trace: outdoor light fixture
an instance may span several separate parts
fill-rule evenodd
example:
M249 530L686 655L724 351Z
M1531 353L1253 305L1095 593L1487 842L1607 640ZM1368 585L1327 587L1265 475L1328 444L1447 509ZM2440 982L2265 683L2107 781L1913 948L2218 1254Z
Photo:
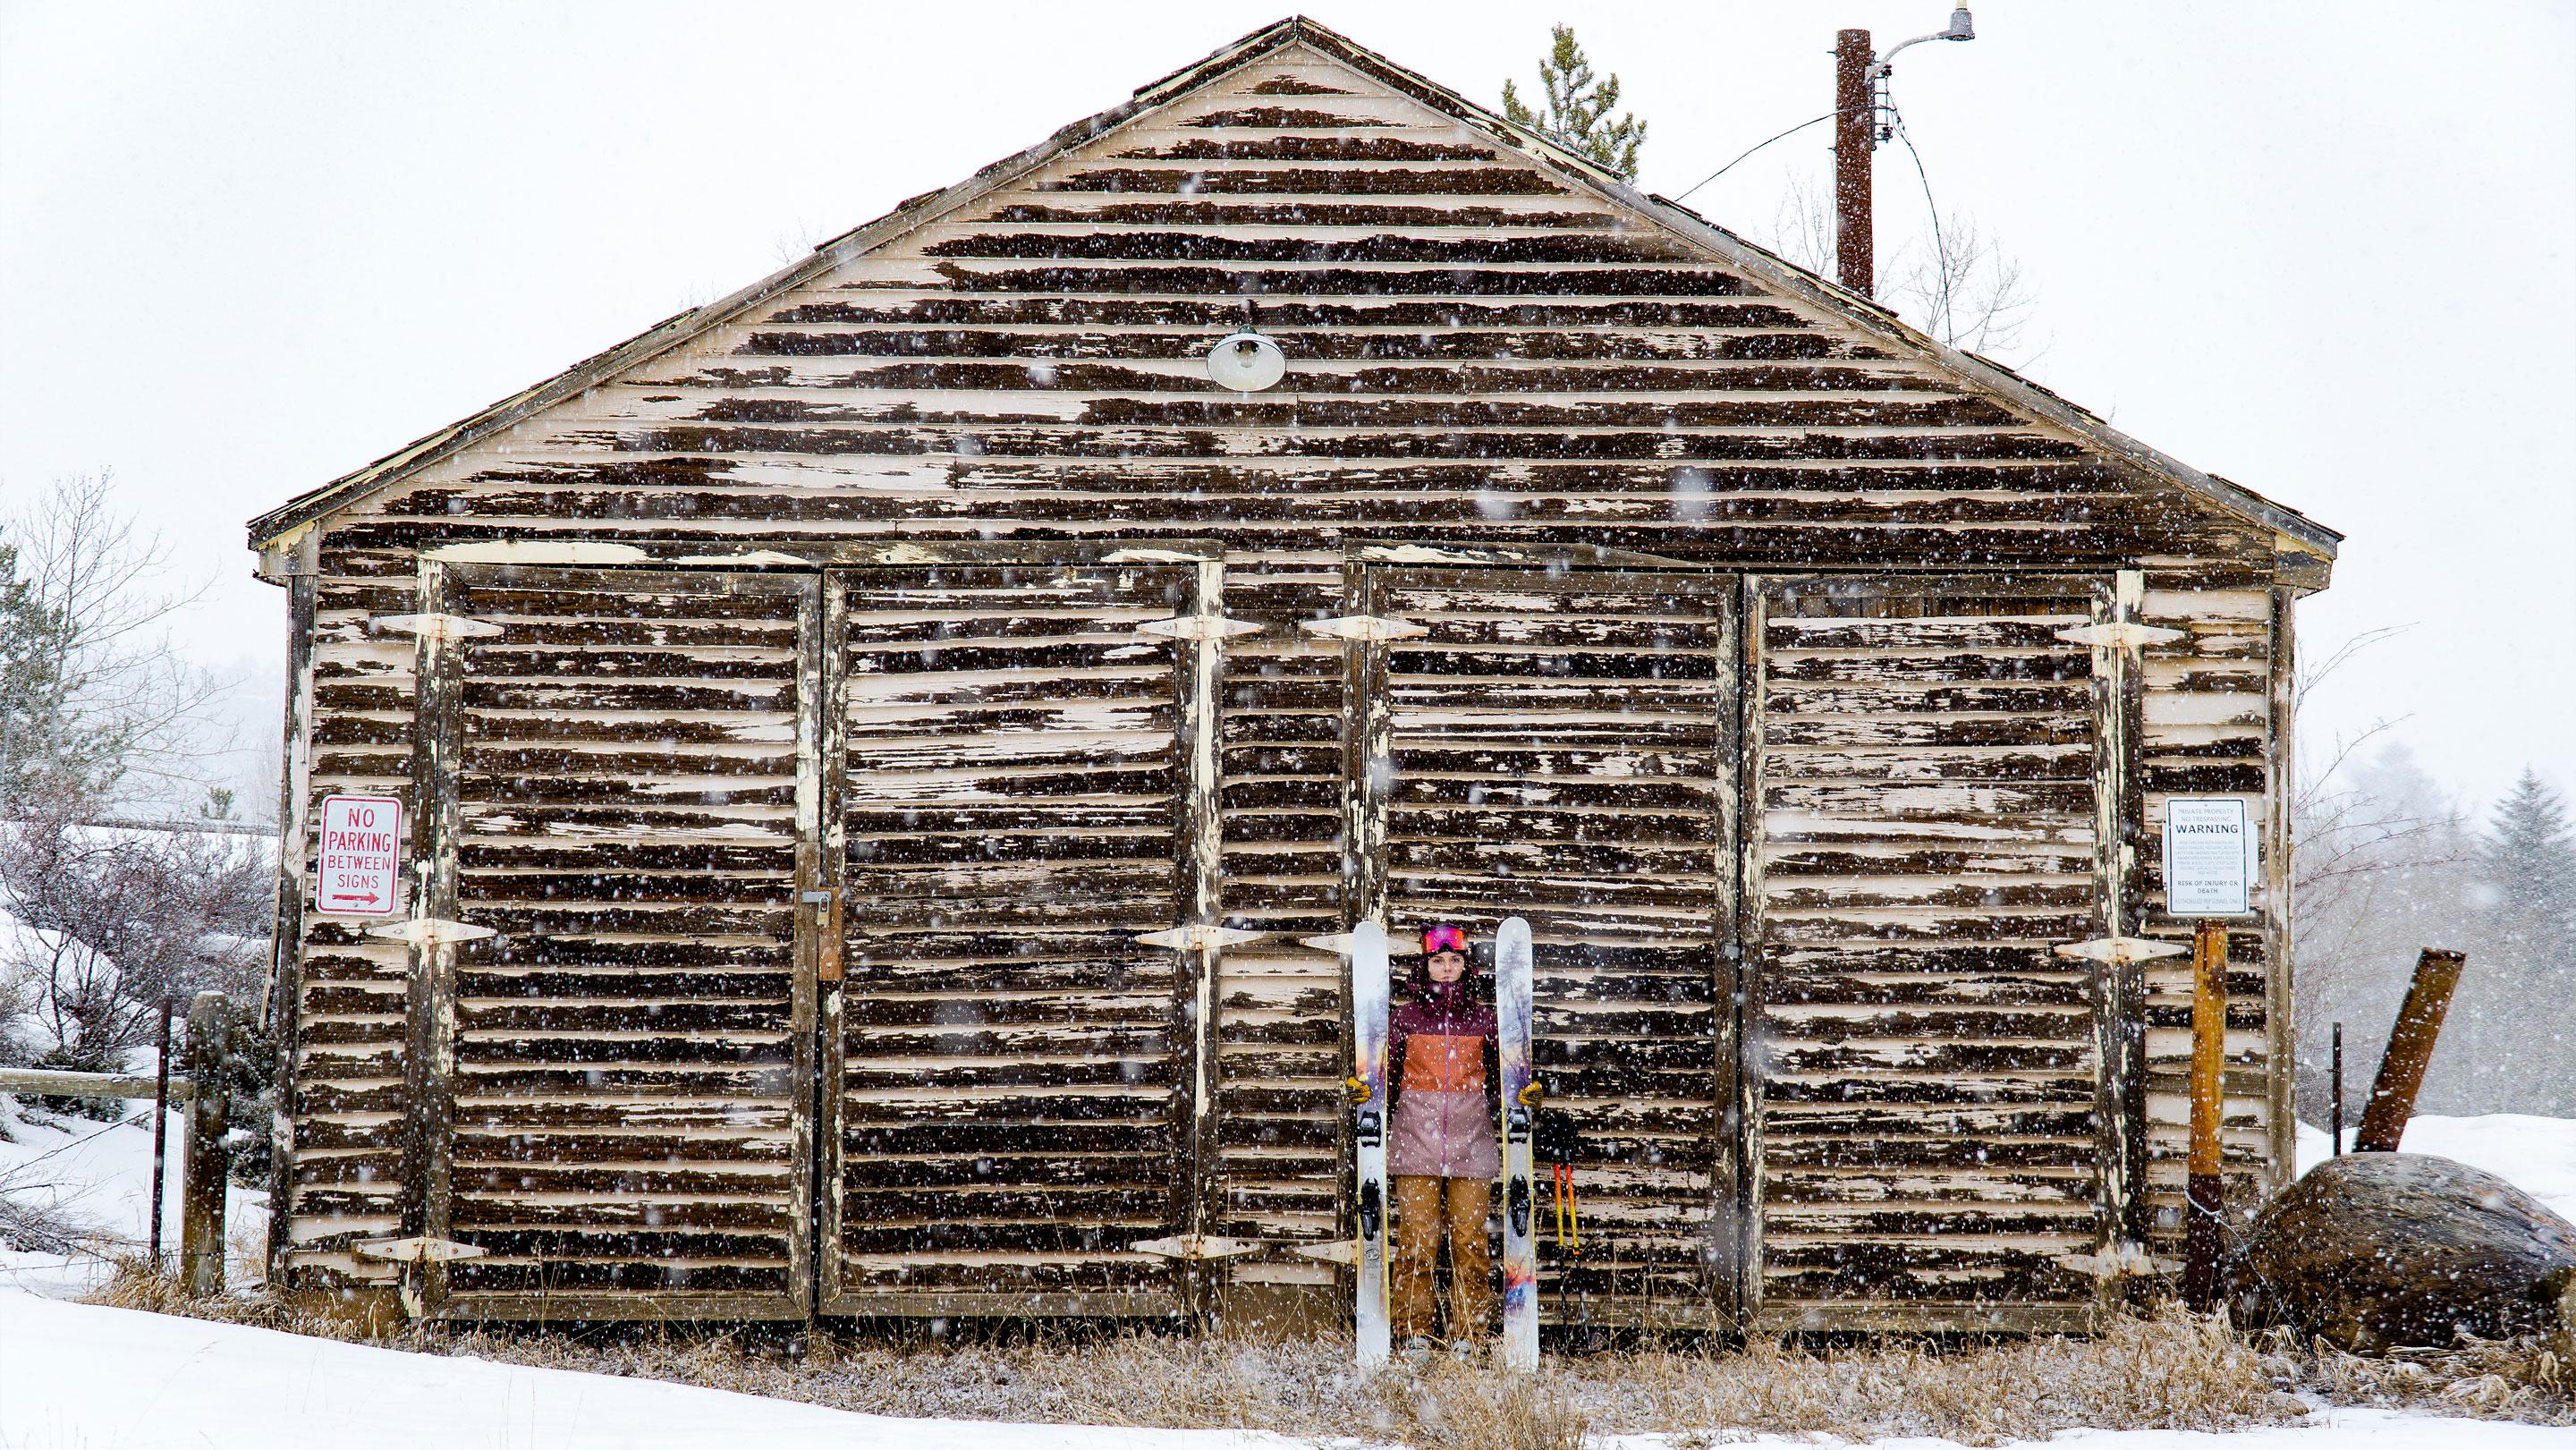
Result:
M1280 346L1258 332L1236 332L1219 338L1208 352L1208 374L1220 386L1227 386L1235 391L1259 391L1288 375L1288 355L1280 352Z
M1277 342L1259 333L1255 306L1247 299L1243 329L1218 340L1207 353L1207 368L1212 381L1234 391L1247 392L1264 390L1278 383L1285 374L1285 356Z
M1883 78L1888 74L1889 64L1897 53L1912 45L1932 40L1967 41L1975 38L1973 20L1968 7L1963 5L1952 10L1947 27L1943 31L1916 37L1900 43L1879 55L1876 60L1877 75Z
M1208 370L1212 379L1221 386L1244 392L1259 391L1274 386L1285 374L1285 357L1276 342L1256 332L1245 331L1232 334L1218 341L1208 352Z

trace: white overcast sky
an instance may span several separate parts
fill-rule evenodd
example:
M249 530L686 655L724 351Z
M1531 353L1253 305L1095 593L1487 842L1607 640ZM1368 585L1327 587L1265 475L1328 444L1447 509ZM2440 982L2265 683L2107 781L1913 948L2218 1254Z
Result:
M283 656L283 596L250 580L242 521L670 315L772 271L792 250L964 176L1284 13L1286 0L1092 4L123 4L108 0L0 0L0 507L69 472L114 468L130 499L215 586L180 636L204 660L273 669ZM2334 587L2300 610L2311 648L2384 626L2412 626L2341 671L2309 702L2312 733L2352 732L2385 715L2434 773L2483 800L2529 762L2576 788L2576 264L2576 3L2000 3L1978 5L1976 42L1915 47L1899 60L1895 87L1943 209L1971 214L2021 259L2040 296L2033 376L2148 442L2348 533ZM1642 183L1671 196L1758 139L1830 108L1833 29L1868 25L1883 44L1944 25L1940 3L1314 3L1309 14L1441 82L1490 102L1506 74L1529 85L1551 21L1566 19L1651 125ZM1717 222L1762 235L1791 176L1827 174L1825 127L1777 145L1690 199ZM1923 196L1900 149L1878 160L1882 255L1921 227Z

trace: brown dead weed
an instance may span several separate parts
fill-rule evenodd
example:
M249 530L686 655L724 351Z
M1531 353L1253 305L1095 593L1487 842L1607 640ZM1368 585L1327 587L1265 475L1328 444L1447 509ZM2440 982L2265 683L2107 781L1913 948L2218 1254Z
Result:
M1664 1432L1686 1446L1714 1446L1756 1431L1843 1437L1935 1436L1981 1446L2076 1428L2232 1430L2295 1422L2322 1405L2368 1405L2576 1425L2576 1381L2562 1353L2536 1339L2371 1359L2243 1335L2176 1309L2115 1321L2098 1336L1936 1344L1887 1339L1816 1350L1759 1338L1740 1348L1652 1347L1547 1358L1535 1377L1442 1357L1369 1376L1355 1371L1345 1338L1258 1340L1145 1333L1088 1335L1037 1330L988 1342L860 1335L781 1339L778 1332L671 1327L595 1329L422 1328L367 1322L322 1306L243 1296L190 1301L168 1279L129 1271L92 1301L438 1353L677 1382L885 1415L1177 1428L1231 1427L1440 1450L1581 1450L1608 1435Z

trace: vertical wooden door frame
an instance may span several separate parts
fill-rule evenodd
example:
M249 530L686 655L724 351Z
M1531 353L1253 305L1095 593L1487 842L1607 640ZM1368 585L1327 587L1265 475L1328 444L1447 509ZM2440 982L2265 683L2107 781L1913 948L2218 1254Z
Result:
M1733 568L1644 556L1604 559L1584 552L1533 550L1487 559L1422 564L1374 547L1352 553L1343 564L1343 609L1348 616L1375 616L1389 579L1484 578L1573 591L1634 582L1639 592L1677 580L1708 586L1722 663L1713 683L1726 693L1714 712L1717 779L1733 778L1735 791L1710 814L1712 873L1728 884L1731 901L1713 904L1709 917L1712 976L1712 1168L1708 1209L1719 1252L1711 1266L1710 1301L1729 1322L1740 1322L1745 1264L1741 1226L1749 1125L1739 1106L1744 1013L1741 964L1747 893L1741 864L1744 844L1752 835L1745 803L1744 698L1752 679L1744 670L1748 577ZM1344 645L1344 931L1372 918L1384 924L1389 894L1387 859L1394 715L1387 690L1387 660L1395 642L1352 639ZM1339 1233L1346 1239L1355 1232L1349 1113L1337 1114ZM1348 1062L1352 1037L1348 955L1342 957L1341 1060Z
M1176 756L1181 760L1175 858L1181 926L1209 932L1197 943L1175 947L1172 1029L1176 1055L1172 1114L1177 1132L1172 1165L1173 1233L1186 1245L1198 1245L1217 1222L1220 1055L1218 1051L1222 946L1212 933L1221 926L1222 821L1220 811L1219 726L1223 568L1221 559L1193 563L1184 616L1204 627L1174 638ZM1172 1257L1175 1292L1183 1311L1198 1317L1212 1309L1222 1264L1187 1251Z
M838 938L847 932L846 729L846 582L882 569L933 567L1066 567L1095 572L1161 567L1190 571L1186 616L1213 621L1223 617L1223 550L1207 540L1184 539L1149 543L920 543L870 557L824 556L817 698L821 706L820 820L812 833L820 845L814 889L830 893L829 930ZM817 1314L925 1317L1171 1313L1203 1300L1217 1276L1206 1262L1176 1255L1168 1303L1146 1307L1124 1292L1031 1295L1012 1292L867 1293L847 1291L841 1267L843 1158L844 984L837 981L821 992L814 1031L816 1070L809 1076L815 1142L809 1216L814 1244L811 1301ZM1175 980L1167 1022L1174 1043L1172 1233L1204 1235L1217 1216L1218 980L1221 946L1174 947ZM1222 640L1184 635L1172 639L1178 757L1175 859L1176 897L1185 926L1218 927L1222 870L1218 780Z
M2145 963L2120 958L2097 964L2094 999L2098 1086L2097 1101L2103 1169L2098 1200L2103 1216L2103 1239L2095 1251L2107 1255L2123 1244L2144 1244L2146 1236L2148 1135L2145 1076ZM2097 868L2103 880L2103 933L2119 940L2141 936L2145 914L2143 878L2144 797L2135 786L2143 721L2145 672L2138 652L2120 644L2095 646ZM2125 570L2113 574L2108 591L2095 594L2093 614L2097 625L2139 626L2144 596L2143 573Z
M434 623L451 612L451 565L425 558L417 564L415 608L432 626L417 630L408 867L413 879L412 921L441 924L455 919L456 853L460 819L462 641ZM434 935L411 942L407 992L404 1070L407 1116L400 1157L400 1238L434 1241L449 1239L452 1192L456 943ZM445 1268L426 1258L404 1281L404 1310L415 1320L441 1311L447 1297Z
M1345 937L1364 921L1386 922L1386 801L1376 762L1389 759L1391 712L1385 692L1385 647L1351 638L1343 643L1342 776L1342 853L1341 930ZM1336 1238L1348 1245L1358 1240L1353 1113L1339 1110L1334 1114L1336 1155ZM1351 554L1342 562L1342 612L1347 618L1373 615L1382 568ZM1337 1062L1351 1071L1356 1044L1352 999L1352 959L1346 949L1338 955L1339 1012ZM1344 1294L1354 1292L1355 1263L1344 1263L1334 1276Z

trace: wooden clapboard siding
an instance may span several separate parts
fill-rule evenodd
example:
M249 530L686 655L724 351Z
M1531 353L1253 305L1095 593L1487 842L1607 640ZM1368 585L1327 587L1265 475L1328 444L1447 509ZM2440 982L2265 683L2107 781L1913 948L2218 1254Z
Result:
M1171 566L906 568L836 572L843 979L826 1008L837 1025L827 1087L833 1100L828 1309L880 1313L937 1293L1165 1295L1170 1264L1129 1246L1176 1232L1197 1189L1185 1149L1191 1095L1177 966L1190 956L1135 940L1186 921L1180 842L1188 783L1174 642L1136 627L1192 612L1195 570Z
M2287 845L2267 803L2286 787L2273 762L2287 742L2277 737L2273 694L2286 653L2277 647L2272 590L2253 578L2153 578L2140 614L2144 622L2185 634L2144 652L2145 714L2138 783L2143 803L2142 880L2149 933L2187 943L2193 923L2166 915L2161 871L2164 804L2174 796L2239 796L2251 802L2265 867L2257 876L2257 917L2231 923L2222 1158L2230 1209L2247 1214L2291 1172L2286 1099L2273 1085L2294 1075L2272 1034L2286 1014L2286 985L2275 980L2286 950L2288 909L2269 871ZM2144 1019L2148 1229L2160 1252L2180 1253L2189 1129L2188 1067L2193 993L2188 955L2145 963Z
M819 1243L853 1267L823 1287L966 1312L1128 1309L1173 1282L1122 1248L1153 1226L1285 1244L1342 1233L1342 967L1298 938L1340 929L1389 870L1501 884L1501 858L1346 860L1344 721L1361 719L1342 645L1301 635L1299 622L1348 611L1346 569L1554 559L1603 571L1706 571L1713 610L1734 573L2147 575L2142 620L2192 634L2134 661L2137 781L2105 801L2075 764L2110 743L2063 713L2079 684L2011 674L2038 646L1989 647L1993 611L1926 616L1908 645L1785 643L1775 690L1766 631L1743 638L1737 681L1815 707L1750 713L1783 775L1763 783L1756 817L1870 820L1885 833L1754 841L1738 869L1809 999L1757 1005L1819 1073L1850 1072L1851 1102L1765 1100L1783 1130L1779 1182L1894 1194L1880 1206L1764 1199L1790 1257L1841 1231L1882 1235L1849 1275L1799 1268L1798 1292L1841 1295L1840 1323L1936 1313L1919 1291L1936 1278L2052 1295L2037 1249L2077 1237L2062 1164L1927 1164L1925 1143L1979 1133L2045 1158L2067 1139L2086 977L2030 954L2046 930L2097 933L2104 904L2085 894L2110 843L2051 835L2079 815L2145 825L2131 924L2162 934L2151 830L2166 793L2280 793L2284 589L2321 583L2314 553L2282 555L2281 512L2152 455L2023 385L1904 336L1870 309L1724 240L1302 21L1144 93L1137 106L820 252L815 259L351 478L257 539L314 591L307 801L339 788L412 795L415 646L367 621L416 609L421 559L788 573L927 567L934 548L1108 561L1127 545L1224 560L1224 613L1263 628L1226 644L1216 682L1213 917L1268 936L1217 956L1212 1023L1158 1039L1143 1000L1177 1008L1183 963L1119 942L1180 920L1189 882L1148 922L1142 857L1054 855L1045 823L1079 807L1045 785L1110 789L1103 739L1174 728L1122 684L1033 667L1013 699L933 701L898 734L826 709L821 728L854 731L823 771L954 782L1014 752L1013 796L961 804L1002 837L911 824L866 834L891 894L877 919L844 902L853 985L870 931L909 941L923 972L1036 973L955 1032L948 986L898 990L821 1034L825 1049L881 1052L885 1073L824 1097L920 1151L891 1161L971 1166L1044 1121L1091 1164L1187 1152L1194 1179L1047 1176L1033 1165L954 1228L902 1216L906 1181L861 1204L832 1165ZM347 1245L397 1230L410 952L308 914L280 971L297 1024L286 1202L294 1274L383 1279ZM2238 943L2230 1138L2235 1192L2280 1162L2286 904L2273 895ZM707 714L749 708L721 636L665 635L704 650L688 680L608 683L549 730L725 756ZM1580 1281L1608 1299L1705 1290L1671 1255L1693 1230L1604 1162L1594 1223L1652 1250ZM2179 1202L2180 977L2143 974L2152 1208ZM1636 842L1586 842L1604 924L1632 924L1660 894L1703 889L1663 836L1671 811L1639 811ZM1152 1075L1186 1050L1212 1116L1167 1139L1135 1112L1174 1083L1057 1085L1042 1119L999 1063ZM1605 584L1563 619L1569 704L1627 687L1599 670L1648 637ZM1206 380L1206 346L1245 321L1247 301L1290 358L1279 388L1238 396ZM903 627L1004 630L974 649L1054 651L1000 613L927 600L869 648L900 654ZM1621 1151L1688 1139L1704 1105L1614 1107L1587 1101ZM1699 1053L1694 1000L1634 1007L1660 1051ZM1226 1261L1234 1279L1324 1285L1329 1267L1273 1253ZM985 905L984 933L897 926L897 903ZM1561 775L1605 770L1613 753L1577 739L1513 747ZM2000 1072L2025 1099L1937 1103L1926 1092ZM1934 834L1962 806L2012 824L1995 840ZM521 780L541 782L560 740L531 738ZM1084 1227L1043 1243L1028 1225L1058 1211ZM1551 1012L1608 1014L1568 982ZM1677 1173L1725 1183L1734 1166L1707 1156ZM1113 889L1050 900L1063 873ZM1671 964L1602 980L1681 981ZM836 629L833 672L862 657Z
M459 767L452 781L457 917L501 934L461 952L455 979L447 1233L487 1253L448 1267L449 1313L472 1314L481 1296L557 1299L615 1318L618 1304L681 1297L786 1313L802 1303L809 987L800 981L795 917L815 792L807 632L819 627L811 579L459 568L448 585L449 607L500 631L459 641Z
M1732 1314L1731 1235L1735 1159L1723 1127L1732 1010L1721 980L1720 935L1732 931L1733 580L1718 576L1636 574L1555 578L1543 570L1370 570L1363 597L1370 613L1422 625L1428 634L1387 643L1372 678L1385 697L1384 767L1369 743L1363 789L1383 823L1383 917L1401 939L1430 921L1457 921L1485 944L1505 915L1527 916L1536 942L1534 1060L1552 1109L1572 1114L1587 1138L1575 1171L1587 1252L1572 1258L1543 1235L1543 1302L1566 1320L1633 1318L1636 1305L1701 1306L1712 1319Z
M2052 948L2102 934L2094 651L2054 635L2097 618L2102 592L2080 580L1887 581L1811 578L1765 581L1759 593L1756 800L1761 822L1749 860L1757 932L1745 1066L1753 1091L1758 1274L1752 1286L1765 1321L1797 1323L1838 1301L1905 1300L2006 1307L2088 1300L2092 1285L2053 1262L2104 1240L2094 974Z
M593 538L659 537L675 524L748 542L761 534L1088 537L1160 528L1271 556L1343 537L1591 543L1705 555L1799 557L1816 527L1836 529L1853 555L1957 563L2127 554L2147 540L2268 556L2269 537L2207 512L1856 327L1831 309L1772 288L1342 61L1294 46L1271 62L1233 73L545 411L508 437L426 467L404 490L345 516L347 541L400 549L435 540L577 528ZM1205 346L1241 322L1247 297L1290 356L1290 378L1274 393L1237 397L1205 382ZM1249 98L1282 76L1318 86L1294 126Z

